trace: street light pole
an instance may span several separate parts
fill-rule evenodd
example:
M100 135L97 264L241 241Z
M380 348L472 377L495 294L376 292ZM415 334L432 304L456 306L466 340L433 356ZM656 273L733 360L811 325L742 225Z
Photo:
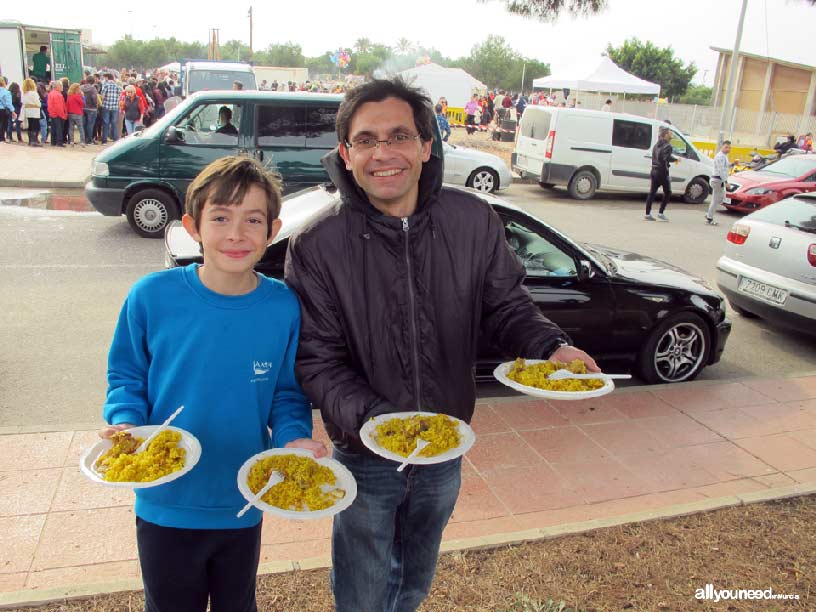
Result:
M250 58L253 52L253 10L251 5L248 12L249 22L249 42Z
M717 150L721 147L725 137L725 133L726 125L733 101L734 90L738 68L738 57L743 29L744 21L748 0L743 0L738 26L736 38L731 58L729 69L729 75L726 92L721 113L717 145Z

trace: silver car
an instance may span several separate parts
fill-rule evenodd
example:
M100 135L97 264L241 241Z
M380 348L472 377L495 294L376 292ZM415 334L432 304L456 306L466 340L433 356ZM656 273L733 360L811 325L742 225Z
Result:
M816 193L797 195L766 207L737 221L728 233L725 251L717 264L717 284L736 312L746 316L758 316L776 324L801 332L816 335Z
M493 192L511 187L512 175L506 163L496 155L481 151L443 143L444 157L444 181L448 183L470 187L483 192Z

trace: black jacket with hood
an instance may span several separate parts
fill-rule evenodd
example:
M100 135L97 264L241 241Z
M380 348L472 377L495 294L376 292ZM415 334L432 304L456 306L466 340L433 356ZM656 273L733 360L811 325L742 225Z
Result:
M302 303L302 324L296 364L297 377L314 406L320 409L330 438L342 450L367 453L359 438L359 429L370 417L390 412L424 410L452 415L470 422L475 402L474 366L480 329L508 355L546 359L568 336L541 314L523 283L525 269L506 243L502 221L486 202L469 193L442 187L443 163L434 155L422 167L416 213L405 219L384 215L368 201L335 149L322 160L342 199L336 206L290 239L284 278Z

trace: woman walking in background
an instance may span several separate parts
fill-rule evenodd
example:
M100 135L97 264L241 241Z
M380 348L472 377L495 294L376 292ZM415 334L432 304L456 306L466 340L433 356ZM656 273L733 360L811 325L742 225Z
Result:
M475 130L475 115L479 109L478 98L478 94L473 94L472 97L465 106L465 110L466 118L465 122L468 135L471 135Z
M68 120L68 128L67 141L73 146L78 142L85 148L86 142L84 130L84 95L80 92L80 87L78 83L74 83L69 87L67 104ZM74 126L79 130L79 141L74 140Z
M37 91L37 87L33 79L24 79L22 90L22 103L21 114L23 122L25 123L28 134L28 145L38 147L43 145L39 142L41 109L41 101Z

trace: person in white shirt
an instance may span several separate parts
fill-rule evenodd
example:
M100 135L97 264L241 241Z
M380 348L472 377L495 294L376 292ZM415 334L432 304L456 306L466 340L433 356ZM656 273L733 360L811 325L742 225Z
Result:
M711 203L706 214L706 224L714 226L718 224L713 217L715 210L723 203L725 194L725 188L729 174L730 162L728 156L731 149L731 141L725 140L714 159L714 171L711 177L710 183L712 191Z
M604 104L601 108L602 111L607 112L611 112L612 110L612 101L611 99L607 99Z

